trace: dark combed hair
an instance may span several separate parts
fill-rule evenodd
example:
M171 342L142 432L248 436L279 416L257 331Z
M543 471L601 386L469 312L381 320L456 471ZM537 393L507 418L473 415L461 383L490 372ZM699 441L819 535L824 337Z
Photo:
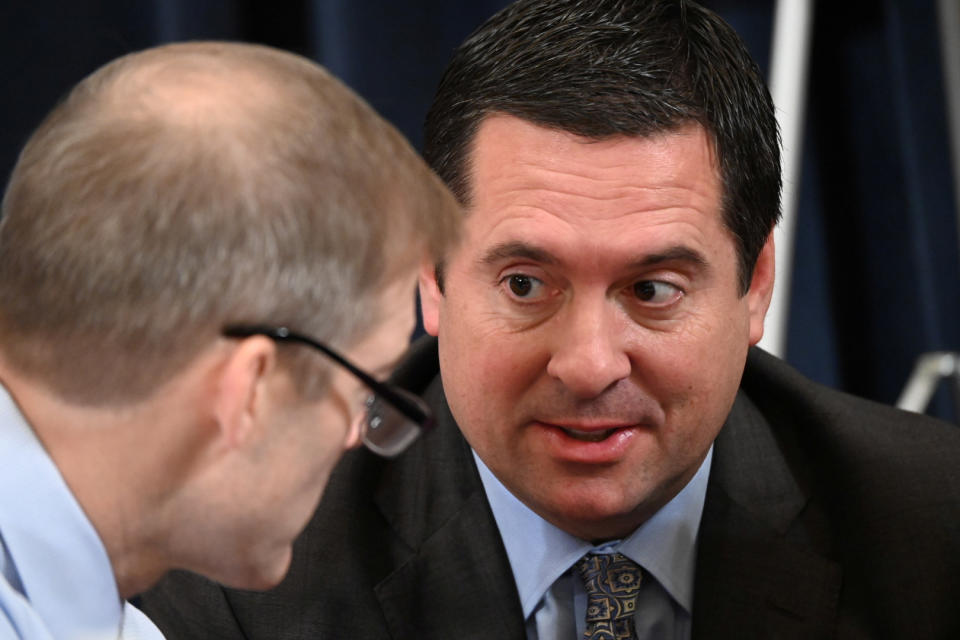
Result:
M723 189L723 216L738 248L740 292L748 290L754 264L780 213L780 156L779 137L772 101L758 68L737 33L716 14L692 2L681 0L519 0L489 19L458 48L446 70L426 119L424 156L465 206L471 201L469 151L479 125L489 113L508 114L530 122L598 140L618 136L648 136L676 130L689 123L698 123L708 132L715 147Z

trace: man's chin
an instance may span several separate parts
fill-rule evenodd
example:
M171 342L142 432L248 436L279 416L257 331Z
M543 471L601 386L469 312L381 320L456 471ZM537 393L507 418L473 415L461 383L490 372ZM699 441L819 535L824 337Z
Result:
M612 517L587 519L582 517L573 519L568 518L559 523L554 523L562 530L580 539L593 543L597 543L625 538L644 522L630 519L619 517Z
M654 495L635 487L633 492L628 492L615 481L605 481L595 478L588 482L564 483L549 495L531 496L528 506L540 516L565 532L587 541L598 541L622 538L629 535L651 517L669 498L659 496L660 492L653 491Z

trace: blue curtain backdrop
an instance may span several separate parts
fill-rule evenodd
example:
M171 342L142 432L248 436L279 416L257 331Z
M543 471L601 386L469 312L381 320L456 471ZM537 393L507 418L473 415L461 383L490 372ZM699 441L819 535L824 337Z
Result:
M933 350L960 350L960 267L956 210L952 188L935 0L850 0L816 4L787 359L810 377L835 387L890 404L897 399L919 354ZM453 48L480 22L507 3L503 0L288 0L280 3L257 0L12 0L0 7L2 96L0 138L0 176L5 180L28 133L73 83L114 56L163 42L212 38L259 42L299 52L326 65L404 132L416 147L421 143L421 122L442 70ZM716 0L704 2L725 17L745 38L762 68L768 68L773 0ZM941 388L929 412L956 420L948 394Z

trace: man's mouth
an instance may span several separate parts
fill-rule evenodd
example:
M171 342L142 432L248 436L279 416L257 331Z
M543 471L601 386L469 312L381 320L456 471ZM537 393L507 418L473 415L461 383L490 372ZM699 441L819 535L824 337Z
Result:
M541 444L545 445L544 456L564 462L592 465L603 465L615 463L626 456L636 438L645 430L642 422L634 422L630 419L602 418L588 418L580 420L537 421L540 428L535 433L542 437Z
M565 428L561 427L561 430L567 435L575 439L586 442L599 442L607 438L614 433L617 429L590 430L588 431Z

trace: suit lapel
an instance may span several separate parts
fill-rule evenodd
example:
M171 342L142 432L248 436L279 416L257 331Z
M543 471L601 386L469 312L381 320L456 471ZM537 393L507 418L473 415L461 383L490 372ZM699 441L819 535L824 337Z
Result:
M444 401L439 381L435 381L424 395L432 407L439 407L436 429L384 477L377 499L380 509L398 537L412 549L412 554L375 588L393 638L440 639L456 638L465 640L491 638L524 640L525 636L523 616L509 562L468 446L462 437Z
M487 506L481 492L464 505L464 509L426 541L417 554L377 586L376 592L394 638L447 639L525 638L522 612L513 579L500 544L490 545L490 538L498 533L489 529L489 517L478 517Z
M782 451L786 443L778 441L757 408L741 393L717 442L699 536L693 619L693 638L734 637L803 638L833 636L841 577L839 566L815 550L817 511L809 506L801 479L792 474Z

